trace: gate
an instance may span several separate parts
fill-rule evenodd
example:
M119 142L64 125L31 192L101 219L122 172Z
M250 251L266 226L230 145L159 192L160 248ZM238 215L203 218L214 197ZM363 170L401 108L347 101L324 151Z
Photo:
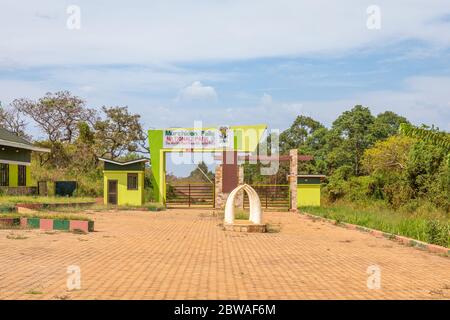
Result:
M280 184L278 185L274 184L272 185L251 185L258 194L261 202L261 207L266 209L281 210L290 210L290 198L289 185ZM244 191L244 200L243 202L244 208L249 208L249 200L247 195Z
M166 188L166 203L168 207L203 207L214 208L215 202L214 200L215 198L214 184L210 183L191 183L179 184L167 183Z

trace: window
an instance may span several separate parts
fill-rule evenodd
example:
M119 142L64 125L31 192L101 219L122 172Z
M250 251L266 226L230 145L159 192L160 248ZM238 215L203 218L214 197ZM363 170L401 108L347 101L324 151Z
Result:
M9 166L10 165L1 163L0 166L0 186L9 186Z
M22 165L19 165L18 168L18 186L26 186L26 166Z
M129 173L127 176L127 189L130 190L137 190L138 188L138 174L134 173Z

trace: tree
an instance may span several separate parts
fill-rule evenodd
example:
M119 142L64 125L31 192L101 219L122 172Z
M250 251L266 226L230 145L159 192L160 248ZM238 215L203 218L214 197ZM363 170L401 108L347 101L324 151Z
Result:
M373 138L370 134L370 128L374 122L374 118L368 108L358 105L349 111L346 111L342 114L333 122L332 129L332 139L331 146L339 156L344 158L350 156L351 158L351 165L353 166L355 175L360 175L360 161L365 149L369 147L374 143Z
M76 96L71 95L69 91L60 91L55 93L48 93L37 101L22 98L13 101L13 105L18 111L23 113L33 119L41 130L47 135L47 139L53 143L57 142L72 143L76 138L78 134L78 122L94 123L96 119L96 114L95 110L86 108L84 100Z
M400 126L402 123L409 124L408 120L404 117L400 116L395 113L391 111L387 111L377 115L371 127L371 133L375 141L376 140L381 140L397 134Z
M412 137L443 148L450 151L450 134L443 132L439 132L438 129L433 128L429 129L425 127L421 128L418 128L406 123L405 123L400 126L400 132L406 136Z
M305 144L307 140L315 131L324 127L321 123L309 117L301 115L303 116L298 116L289 129L282 132L280 136L280 144L282 152L287 152L291 149L297 149L301 146Z
M210 183L214 181L214 173L210 172L207 165L202 161L197 166L190 174L187 179L191 182L208 182Z
M400 125L399 131L404 135L415 138L440 147L447 151L447 164L450 168L450 134L445 132L440 132L433 127L431 129L425 128L427 127L418 128L406 123Z
M7 108L3 108L0 102L0 126L13 133L19 136L29 140L31 139L31 136L25 133L27 123L24 120L22 115L13 103Z
M108 156L114 159L123 155L129 152L147 153L148 151L142 147L146 143L146 138L140 120L140 115L136 114L132 114L128 111L128 107L109 107L103 106L102 109L106 117L97 121L94 126L95 130L95 136L96 148L100 157Z
M370 174L378 172L397 172L405 169L407 165L409 157L409 153L412 145L414 144L414 140L410 138L397 135L381 141L376 142L374 146L365 151L361 162L364 169Z

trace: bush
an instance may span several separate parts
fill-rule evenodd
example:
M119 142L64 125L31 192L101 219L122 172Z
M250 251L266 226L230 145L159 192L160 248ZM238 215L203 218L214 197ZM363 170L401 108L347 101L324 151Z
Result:
M429 243L438 245L446 247L450 247L450 227L448 223L445 223L438 220L430 220L427 224L426 232L427 236L427 239Z

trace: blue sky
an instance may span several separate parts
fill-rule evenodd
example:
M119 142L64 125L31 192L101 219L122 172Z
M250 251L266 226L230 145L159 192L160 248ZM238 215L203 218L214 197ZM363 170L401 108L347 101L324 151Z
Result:
M49 91L67 90L86 99L88 106L99 108L103 105L127 105L134 112L141 114L145 127L192 126L194 120L202 120L205 125L266 123L271 127L283 130L300 114L310 115L328 126L342 112L357 104L369 106L374 114L387 110L395 111L416 123L434 124L445 130L450 131L450 2L446 0L421 1L417 0L377 1L354 0L340 1L251 0L195 1L111 1L107 2L47 0L36 2L2 0L0 14L0 100L4 106L17 97L37 98ZM77 5L80 10L80 29L67 29L68 5ZM372 15L365 10L374 3L380 10L380 29L367 29L367 21Z

